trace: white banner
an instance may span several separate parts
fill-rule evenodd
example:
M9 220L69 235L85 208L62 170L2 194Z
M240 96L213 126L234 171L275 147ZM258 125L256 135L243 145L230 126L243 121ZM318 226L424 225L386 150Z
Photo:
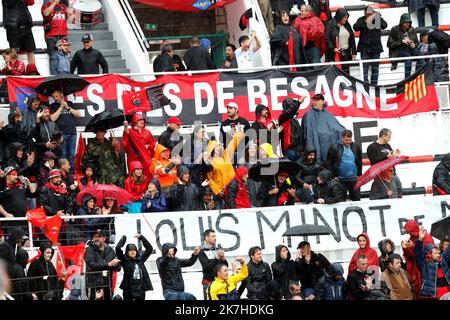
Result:
M268 208L255 208L243 210L234 210L154 213L124 215L115 219L116 240L125 234L129 242L136 241L137 225L141 224L141 231L157 250L149 259L154 260L159 257L162 244L169 242L175 244L178 250L177 257L189 257L195 247L202 245L202 233L207 229L215 229L217 237L217 245L223 248L228 256L247 255L249 247L260 246L266 254L274 254L275 246L284 242L295 253L298 244L305 237L283 237L283 233L290 227L303 224L315 224L329 226L333 231L333 235L323 236L315 236L306 238L311 244L313 250L322 252L357 248L356 237L363 232L367 232L371 240L371 246L375 247L380 240L389 238L399 245L401 240L408 238L403 231L403 225L409 219L414 219L429 231L433 222L450 214L450 196L429 197L419 196L411 196L401 199L353 202L342 203L334 205L302 205Z

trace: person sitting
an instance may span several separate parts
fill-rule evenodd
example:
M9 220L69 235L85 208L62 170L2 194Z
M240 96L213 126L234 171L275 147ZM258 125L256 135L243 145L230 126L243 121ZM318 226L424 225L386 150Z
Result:
M238 283L244 281L248 276L248 268L243 258L238 256L236 259L241 265L241 271L237 274L229 276L228 273L228 269L227 265L220 263L216 266L215 272L216 276L214 281L210 283L209 287L208 287L206 292L207 300L239 300L236 289Z
M40 167L38 176L37 183L39 189L45 185L48 181L48 175L51 170L54 169L55 165L55 160L57 159L56 155L52 152L50 151L46 151L41 155L42 166Z
M214 195L212 189L209 187L211 186L207 186L203 188L202 189L200 193L201 197L201 201L199 210L216 210L220 209L219 202L214 200Z
M91 186L92 186L98 183L98 180L94 174L94 167L91 165L86 165L84 168L84 175L80 180L81 183L83 188L85 188Z
M319 280L315 287L315 300L347 300L347 285L345 280L343 276L344 270L340 263L333 263L327 268L326 275L319 279Z
M267 180L262 182L258 190L257 197L258 200L262 201L262 206L266 207L271 206L275 206L294 205L295 201L296 191L295 186L288 180L289 174L285 172L281 172L276 175L276 184L274 184L274 181Z
M367 256L362 255L358 255L356 258L356 269L349 274L347 280L349 292L351 299L359 301L362 300L385 300L384 294L377 294L374 292L375 288L372 278L367 272L368 266Z
M159 143L156 147L155 152L150 169L151 173L155 179L159 181L161 188L161 190L168 199L172 196L170 194L172 186L177 183L177 166L182 164L182 158L178 155L172 158L168 158L172 155L170 149Z
M161 191L160 184L158 180L151 180L148 185L147 191L143 195L141 203L141 212L163 212L168 210L168 207L165 195Z
M385 199L394 199L402 197L403 191L401 184L398 183L399 179L394 177L394 168L390 168L385 170L379 175L375 178L372 184L370 192L370 200Z
M345 193L343 188L341 184L336 180L332 178L333 174L331 170L324 169L318 174L317 179L317 183L313 187L313 191L314 195L315 203L322 204L332 204L345 201Z
M303 158L297 161L300 166L300 170L297 176L297 179L299 187L297 190L296 194L300 201L308 204L314 202L313 191L313 187L317 182L317 178L319 173L322 169L322 165L316 158L316 149L312 146L308 146L306 150Z
M389 299L394 300L414 300L415 298L414 290L410 282L408 275L402 266L402 259L400 255L393 253L388 256L386 269L382 273L380 277L380 281L383 288L385 285L388 290L387 295Z
M395 249L395 245L391 239L383 239L378 243L378 247L380 251L379 262L381 272L384 272L389 266L389 256L393 254L394 254ZM401 261L401 266L405 271L406 269L406 265L403 260L402 258Z
M235 177L225 188L225 196L228 208L233 209L250 208L250 204L249 193L246 186L248 177L248 168L240 166L242 167L237 168Z
M198 202L200 198L200 191L198 187L191 181L192 174L186 166L180 166L177 171L178 171L178 184L174 185L171 191L171 196L172 200L173 210L178 211L192 211L197 210L198 206ZM209 185L209 181L205 180L202 185L205 187Z
M6 49L3 53L4 64L0 72L1 75L19 76L25 74L25 64L24 62L19 60L18 58L18 54L16 50L17 49Z
M48 182L44 185L42 187L39 192L39 203L44 209L47 216L59 215L60 216L71 215L73 207L73 203L71 203L69 195L66 187L62 185L61 171L57 169L52 169L48 174Z
M433 195L441 195L450 194L450 153L447 153L439 164L435 168L433 174Z
M124 183L124 189L128 191L133 196L131 200L132 202L140 201L142 196L147 189L148 181L149 183L149 178L144 175L144 167L140 161L132 161L129 167L129 175Z

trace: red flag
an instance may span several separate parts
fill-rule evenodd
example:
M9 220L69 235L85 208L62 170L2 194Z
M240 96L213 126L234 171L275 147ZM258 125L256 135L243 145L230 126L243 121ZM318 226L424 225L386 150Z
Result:
M335 52L335 62L339 62L341 61L340 58L340 54L339 52ZM335 46L337 50L339 48L339 44L338 37L336 37ZM342 65L338 64L339 65L335 65L340 69L342 69Z
M134 92L127 93L123 94L122 98L124 114L126 114L126 115L138 112L146 112L151 110L151 105L147 97L145 89L144 91Z
M84 268L84 262L85 244L82 242L77 245L73 246L58 246L58 254L56 262L56 268L59 278L61 277L61 269L65 268L67 272L65 287L68 289L68 282L71 276L82 273Z
M37 251L38 252L36 256L33 257L28 260L28 264L30 264L41 256L42 254L38 248Z
M54 244L58 242L59 234L61 226L62 220L60 216L56 215L55 216L48 218L42 228L44 235Z
M39 207L39 208L28 210L26 214L27 220L34 226L41 228L45 225L47 219L44 208L43 207Z
M75 174L78 173L83 173L82 163L84 154L85 152L85 144L81 131L79 136L77 149L76 153L74 157L74 168Z
M295 64L294 53L294 44L292 32L292 26L291 28L290 35L288 41L288 45L289 63L290 65L294 65ZM296 69L294 68L290 68L290 71L296 71Z

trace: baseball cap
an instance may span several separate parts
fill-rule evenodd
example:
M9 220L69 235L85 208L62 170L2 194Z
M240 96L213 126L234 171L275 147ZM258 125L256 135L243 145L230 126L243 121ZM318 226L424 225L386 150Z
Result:
M287 177L290 175L288 173L284 172L279 172L278 174L279 176L283 176Z
M5 175L13 174L15 172L17 175L18 173L17 169L13 166L9 166L5 168L4 171Z
M61 45L70 45L72 44L65 39L60 39L59 41L58 39L56 46L57 44L57 47Z
M172 124L183 125L183 124L179 118L177 117L170 117L168 120L168 124Z
M84 42L93 41L94 39L93 35L89 33L87 33L83 35L82 38L81 42Z
M238 105L234 102L231 102L227 104L226 108L235 108L237 110L239 109Z
M312 100L325 100L325 97L321 94L315 94L312 98Z
M57 177L62 175L60 170L58 169L53 169L49 172L48 177L48 179L53 179L51 178Z

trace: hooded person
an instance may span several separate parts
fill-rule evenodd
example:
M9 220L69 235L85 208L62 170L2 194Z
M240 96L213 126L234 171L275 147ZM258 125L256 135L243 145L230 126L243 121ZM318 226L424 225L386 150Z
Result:
M150 168L156 144L156 141L151 132L145 128L145 117L140 113L135 113L132 118L131 123L131 128L128 128L128 122L124 121L124 129L122 142L124 151L127 155L127 159L128 167L130 168L132 162L137 161L141 162L143 166L145 175L149 178L152 178L152 173L150 172Z
M83 167L84 172L84 176L80 179L81 184L83 188L94 185L98 182L98 178L95 175L95 169L93 165L89 164L87 166Z
M177 250L176 246L171 243L164 243L161 250L162 254L156 261L165 300L195 300L195 296L189 293L184 292L185 288L182 272L182 268L192 266L197 260L200 249L199 246L195 248L194 252L189 259L180 259L175 257Z
M270 110L268 107L262 104L257 104L255 111L255 120L250 127L255 131L248 131L247 132L248 135L251 132L255 135L255 139L252 140L259 146L264 143L272 143L272 134L276 129L276 125L273 121Z
M191 181L192 175L190 171L185 165L178 167L178 184L173 186L171 193L172 203L172 209L176 211L193 211L198 209L198 204L200 197L200 191L198 187ZM205 186L207 185L205 182Z
M362 233L357 236L357 240L359 247L355 252L352 257L349 265L348 274L349 275L357 269L357 256L363 255L367 257L368 263L368 267L375 266L378 268L379 264L378 255L376 251L370 247L370 241L369 237L367 233Z
M41 156L42 165L39 169L38 179L37 180L38 188L40 188L45 185L48 181L48 175L50 171L54 169L55 165L55 162L57 158L55 154L54 153L50 151L45 151Z
M134 202L136 201L140 201L142 196L147 189L148 183L150 179L146 176L143 164L139 161L132 161L129 165L129 175L124 183L124 189L128 191L134 197L130 200Z
M274 178L274 180L266 180L262 182L258 190L257 199L261 201L262 206L266 207L270 206L274 206L295 205L295 194L296 190L289 177L288 173L284 172L279 172Z
M265 162L270 160L271 159L277 159L279 158L277 154L274 153L272 145L268 143L262 143L258 149L259 157L259 161L261 162Z
M159 143L156 147L154 157L153 157L150 169L153 178L159 181L162 190L167 197L170 196L170 187L177 183L178 178L177 175L177 170L176 166L181 164L181 159L178 158L170 159L170 155L171 153L170 149Z
M282 129L280 136L282 151L285 157L293 161L296 161L301 158L303 147L303 143L302 138L303 134L302 127L297 117L300 106L300 102L291 98L285 98L282 103L282 107L283 109L278 121Z
M77 215L81 216L92 215L101 215L100 209L96 205L96 198L90 194L86 193L82 198L82 206L78 210ZM81 220L82 224L81 228L86 230L83 232L85 235L84 239L86 242L91 239L93 235L96 230L105 228L105 219L99 218L89 218Z
M26 99L26 107L23 113L22 120L20 124L19 137L20 141L24 144L26 152L30 152L33 148L32 143L32 138L35 132L37 115L41 105L41 101L39 97L32 95Z
M11 296L16 300L22 301L29 300L33 300L30 292L29 283L29 279L27 278L26 267L28 263L29 256L27 251L22 248L17 248L16 259L16 263L12 267L12 274L10 275L12 287Z
M40 245L39 251L41 252L41 256L30 264L28 271L29 285L31 292L36 294L39 300L43 300L45 294L49 292L55 292L59 300L62 299L64 287L64 279L58 280L58 275L54 266L51 260L54 254L54 250L50 244L45 242Z
M237 209L250 208L250 202L249 193L246 186L249 172L246 167L240 166L242 167L237 168L235 177L225 188L225 197L227 205L227 208L232 209Z
M127 239L125 234L116 245L115 249L117 257L121 262L124 274L120 287L123 291L123 300L145 300L145 291L154 290L147 270L145 266L145 263L152 253L153 247L145 237L141 235L137 235L137 239L142 242L145 249L144 253L141 255L136 245L134 244L127 244L125 250L125 254L122 250L122 248L125 244Z
M381 254L380 253L379 260L379 264L381 272L382 272L389 267L389 263L388 259L389 255L393 254L395 250L395 246L394 242L390 239L387 238L382 240L378 243L378 247ZM402 259L401 261L401 265L404 270L406 270L406 265Z
M406 263L406 269L412 284L415 290L416 295L419 296L420 292L421 284L421 270L418 266L414 254L414 246L416 241L419 237L419 227L418 223L414 220L410 218L405 224L403 228L405 232L410 235L409 241L402 241L401 245L403 250L403 255L405 259ZM428 244L434 245L434 241L432 237L427 232L422 240L424 248Z
M290 297L289 289L289 285L290 281L295 281L296 277L295 264L293 260L291 260L291 255L287 246L283 245L279 245L275 247L275 262L272 263L271 267L273 275L273 279L277 282L279 288L280 288L282 296L286 299Z
M433 174L432 188L433 186L433 195L450 195L450 152L444 156L444 157L440 163L435 167Z
M304 154L303 158L297 161L300 166L300 170L297 175L297 179L299 188L297 190L297 195L302 202L309 203L314 202L313 191L313 187L317 182L317 178L319 173L322 169L322 164L317 160L316 155L316 149L312 146L308 146Z
M154 179L149 182L148 185L147 190L144 194L141 201L141 212L163 212L168 210L167 201L165 195L161 191L161 187L159 181Z
M318 183L313 186L313 190L315 202L321 204L332 204L345 201L345 192L341 184L337 180L333 179L333 172L329 170L325 169L318 174L317 179Z
M328 268L324 277L320 278L318 282L315 287L315 300L347 300L347 291L346 282L344 278L344 269L340 263L332 263Z
M14 166L17 170L19 175L29 178L37 174L37 169L34 163L35 158L29 154L27 158L27 155L23 144L19 142L14 142L9 145L10 152L10 156L6 162L6 166Z

